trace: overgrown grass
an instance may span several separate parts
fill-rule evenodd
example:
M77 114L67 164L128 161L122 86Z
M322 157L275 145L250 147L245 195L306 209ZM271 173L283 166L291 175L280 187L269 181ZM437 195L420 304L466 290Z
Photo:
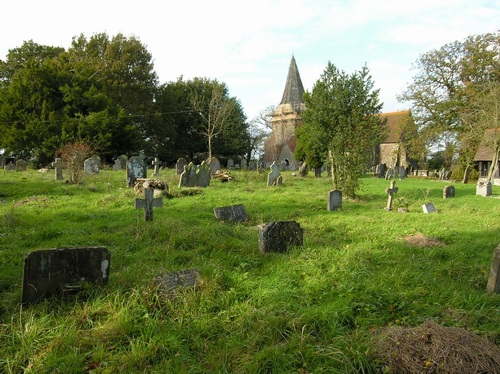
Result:
M0 371L8 373L114 373L118 372L177 373L297 373L378 372L384 366L375 353L374 341L379 329L392 325L415 326L430 318L445 326L462 326L500 344L500 295L489 295L485 292L493 251L500 241L500 195L495 185L493 198L475 196L475 184L455 184L456 198L443 200L443 182L417 178L396 181L399 189L393 212L385 211L389 181L365 177L357 200L344 202L342 211L328 213L326 199L331 185L328 178L298 178L284 172L284 187L265 187L266 173L234 171L231 183L213 182L210 187L189 194L177 187L178 179L173 170L163 170L162 177L170 186L170 198L164 197L164 208L155 208L154 222L144 222L142 210L134 210L134 189L127 189L124 172L104 171L95 176L86 176L83 185L69 185L53 180L53 174L0 172ZM106 246L112 255L109 285L61 300L51 299L21 311L20 307L23 259L31 250L70 246ZM283 254L259 254L257 224L280 220L296 220L304 230L304 246ZM154 275L185 269L196 269L203 275L200 289L180 291L175 298L167 299L152 287ZM250 220L237 225L216 221L212 208L243 203ZM419 233L441 240L442 246L426 248L410 245L403 238ZM430 215L422 213L421 204L433 201L439 212ZM409 213L397 213L397 204L408 207Z

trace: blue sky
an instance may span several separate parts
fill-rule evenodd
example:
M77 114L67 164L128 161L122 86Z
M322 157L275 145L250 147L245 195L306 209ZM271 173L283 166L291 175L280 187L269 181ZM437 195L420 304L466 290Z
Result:
M186 79L201 77L216 79L227 84L231 95L239 99L248 118L252 119L268 106L280 104L290 59L294 55L306 90L310 90L329 62L350 74L367 63L386 112L407 109L410 104L397 102L396 97L410 81L415 72L410 69L419 55L470 35L494 32L500 29L500 0L417 0L412 2L397 0L331 0L241 1L233 0L192 0L172 1L90 0L79 2L56 0L7 1L1 7L3 16L0 25L0 59L5 59L8 50L22 45L23 41L30 39L40 44L69 48L73 37L82 33L89 37L95 33L106 32L111 36L120 33L138 38L153 55L155 67L161 83L173 81L182 76Z

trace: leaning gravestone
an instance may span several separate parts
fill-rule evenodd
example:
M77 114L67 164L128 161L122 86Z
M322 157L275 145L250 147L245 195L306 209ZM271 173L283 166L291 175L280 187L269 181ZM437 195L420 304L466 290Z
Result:
M276 252L286 252L293 247L298 247L303 245L303 230L297 222L293 221L278 221L265 224L259 226L259 249L261 253Z
M196 185L196 167L191 161L190 163L184 166L184 169L180 176L179 185L179 187L195 187Z
M275 186L280 184L281 178L280 170L279 169L279 165L275 162L273 162L270 167L271 171L268 175L267 182L267 186Z
M180 158L177 160L176 167L176 171L177 175L181 175L184 171L185 166L189 165L188 164L187 162L184 158Z
M196 186L201 187L208 187L210 183L211 179L210 165L207 162L203 161L202 162L197 169L196 174Z
M500 293L500 245L496 247L493 254L493 258L488 282L487 287L487 292L492 293Z
M161 293L165 294L167 296L173 296L178 289L194 288L198 287L201 283L201 277L200 273L196 270L182 270L184 271L172 272L163 275L155 276L153 283L154 287Z
M133 156L128 160L127 165L127 171L126 175L127 181L127 187L134 187L137 178L147 178L147 168L142 156Z
M492 196L492 186L491 182L478 182L477 184L476 191L476 195L485 196Z
M237 205L228 206L224 207L214 208L214 214L217 219L221 221L241 222L246 221L248 217L244 207L241 203Z
M330 211L334 211L338 210L342 208L342 191L338 190L332 190L328 192L328 199L327 210Z
M105 247L70 247L61 248L37 250L28 254L24 261L24 270L22 290L22 304L27 306L38 302L54 294L63 295L76 292L84 288L86 283L97 283L106 284L109 278L110 260L110 254Z
M445 186L443 189L443 198L445 199L450 198L454 198L455 196L455 190L454 186Z
M93 157L86 159L84 162L84 170L86 174L91 175L98 174L100 170L100 159L98 158Z
M423 212L427 214L429 214L437 212L437 211L433 203L431 201L430 203L424 204L422 206Z
M20 171L26 171L28 163L24 160L20 159L16 161L16 165L15 170L19 172Z
M63 178L63 171L61 158L56 158L54 162L51 163L52 167L54 167L55 171L55 180L62 180Z
M215 157L211 157L209 161L211 175L215 175L217 172L221 170L221 165L219 160Z

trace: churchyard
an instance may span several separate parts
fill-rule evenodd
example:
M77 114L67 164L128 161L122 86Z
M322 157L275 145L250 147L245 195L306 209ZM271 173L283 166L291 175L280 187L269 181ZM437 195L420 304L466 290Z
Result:
M388 339L392 332L426 325L426 338L444 336L440 329L459 328L482 339L478 349L470 344L471 355L494 351L500 344L500 294L487 291L494 250L500 243L500 187L493 186L491 197L476 196L476 183L462 184L416 176L396 181L395 187L383 178L363 177L363 186L356 200L343 200L340 209L327 210L331 182L326 175L315 179L312 173L302 179L282 170L280 184L268 185L268 171L231 170L228 183L213 178L208 187L179 187L179 176L175 169L162 169L157 177L168 185L161 195L162 204L150 202L155 215L145 220L146 192L129 188L125 169L106 169L83 177L82 184L72 185L56 179L53 172L0 170L0 373L32 373L308 373L391 372L389 352L393 358L409 352L422 372L448 372L446 358L420 356L414 351L415 343ZM77 292L56 292L48 298L21 307L24 259L34 250L73 247L106 248L107 282L79 284ZM264 251L263 227L280 227L270 222L292 222L292 229L304 235L287 250ZM453 195L444 191L444 187L454 185ZM422 209L431 202L434 209Z

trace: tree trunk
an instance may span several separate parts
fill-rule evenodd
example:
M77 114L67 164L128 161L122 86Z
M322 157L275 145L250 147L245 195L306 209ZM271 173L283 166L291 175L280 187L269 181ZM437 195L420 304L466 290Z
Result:
M470 164L467 164L466 168L465 169L463 178L462 182L463 184L467 184L469 179L470 171L471 169Z
M487 182L492 182L492 180L498 168L498 164L500 149L497 147L495 152L493 156L493 159L488 172Z

